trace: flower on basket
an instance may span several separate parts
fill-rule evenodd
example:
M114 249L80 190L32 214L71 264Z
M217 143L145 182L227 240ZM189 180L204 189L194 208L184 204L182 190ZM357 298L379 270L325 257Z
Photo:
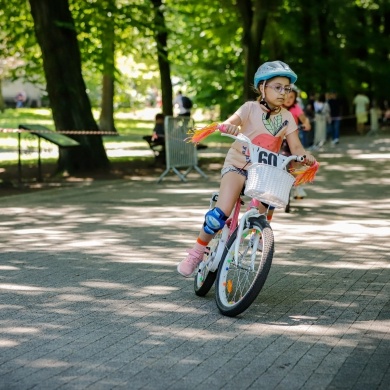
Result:
M303 166L299 168L295 168L290 171L296 178L294 184L294 186L296 186L307 183L310 183L314 181L315 177L320 165L317 161L316 163L309 167L305 166Z

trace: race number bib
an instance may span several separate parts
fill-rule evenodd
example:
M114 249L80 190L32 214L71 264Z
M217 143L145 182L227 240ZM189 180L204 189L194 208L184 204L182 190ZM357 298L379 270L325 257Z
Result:
M281 167L281 166L286 159L286 157L281 154L275 153L263 148L258 146L254 146L251 153L252 161L252 163L258 163L275 166L276 167Z

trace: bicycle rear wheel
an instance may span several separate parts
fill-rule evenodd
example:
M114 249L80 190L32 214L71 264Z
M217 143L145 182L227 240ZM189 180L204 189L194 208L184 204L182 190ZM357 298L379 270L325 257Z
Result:
M229 240L221 260L218 272L215 291L216 295L216 301L219 311L224 315L233 317L245 311L257 297L265 283L271 266L274 252L274 237L272 229L264 216L257 218L250 218L248 226L244 228L240 237L237 237L238 227L233 233ZM239 257L236 265L234 258L235 244L238 239L240 243L239 250Z
M222 229L214 237L210 242L207 247L207 251L204 255L203 261L199 264L197 271L194 278L194 288L195 294L202 297L206 295L209 291L213 285L217 275L217 271L212 272L209 268L213 261L215 257L219 242L222 235Z

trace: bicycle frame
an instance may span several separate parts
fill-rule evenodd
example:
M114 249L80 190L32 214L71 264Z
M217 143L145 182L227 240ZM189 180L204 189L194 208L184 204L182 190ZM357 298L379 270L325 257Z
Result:
M252 205L249 210L247 210L239 219L239 214L241 210L241 205L243 204L241 195L237 200L233 210L231 219L224 227L222 230L221 237L219 240L217 247L210 262L207 264L209 268L210 272L215 272L217 269L223 253L225 248L225 245L229 239L234 230L239 226L239 234L241 234L243 230L246 225L248 219L252 217L258 217L261 215L258 210L257 207ZM213 207L217 199L218 193L213 193L210 203L210 208ZM234 257L236 265L238 263L238 259L239 243L236 243L235 253ZM203 266L207 265L204 262Z
M208 264L210 272L215 272L217 269L223 253L226 244L230 236L237 226L238 224L238 236L241 236L249 218L267 214L268 211L261 215L256 206L250 206L249 210L246 211L238 221L242 200L240 196L236 202L230 224L226 224L222 230L222 235L220 239L212 261ZM274 161L281 169L285 169L289 162L298 160L298 156L285 156L273 153L265 149L252 144L249 138L240 133L237 137L226 133L221 133L222 136L227 136L248 144L249 153L251 160L253 155L258 155L258 161L262 161L268 157L274 157ZM235 264L238 265L239 253L239 249L240 241L235 242L234 259ZM210 202L210 208L212 208L216 201L219 193L214 193ZM255 260L255 255L256 251L254 251L252 262L252 267ZM304 157L299 157L302 162ZM258 164L260 163L254 162L251 164Z
M238 196L233 209L224 227L218 231L209 244L194 279L195 294L202 297L206 295L214 284L216 303L220 312L224 315L233 317L245 311L254 301L263 287L271 267L274 253L274 236L270 222L274 208L280 208L285 202L286 193L294 180L289 174L277 172L285 169L288 163L293 160L304 162L304 156L283 156L279 154L252 144L248 138L242 134L235 136L223 134L239 141L247 143L248 157L247 161L251 162L244 191ZM241 213L241 207L244 203L242 199L243 194L247 195L251 200L247 209ZM214 208L218 202L218 193L213 193L210 203L210 209ZM260 208L261 204L268 205L268 209Z
M253 206L247 211L246 211L240 219L238 226L238 231L236 236L241 237L242 234L244 229L247 224L247 220L251 217L255 217L255 218L265 214L260 214L258 210L255 206ZM238 265L239 253L240 240L236 240L235 244L234 253L234 259L235 265L239 266ZM251 260L251 264L252 270L254 267L254 263L256 256L258 241L254 242L255 246L252 255Z

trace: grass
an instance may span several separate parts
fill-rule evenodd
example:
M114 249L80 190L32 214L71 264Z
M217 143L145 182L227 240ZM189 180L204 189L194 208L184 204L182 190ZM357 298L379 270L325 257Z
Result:
M6 109L4 112L0 113L0 127L4 128L13 129L18 129L20 124L37 124L42 125L54 130L54 124L51 115L51 111L48 109L28 109L22 108L20 109Z
M32 191L73 184L75 178L56 174L58 147L51 143L41 139L41 162L43 182L38 182L38 176L37 152L38 138L28 133L2 132L1 129L18 129L20 124L29 125L41 125L55 131L55 127L50 110L46 108L33 109L23 108L19 109L8 109L4 112L0 112L0 196L12 195L21 191ZM154 155L150 154L132 156L132 151L141 150L150 151L147 143L143 140L142 136L151 134L154 124L154 112L147 111L133 112L129 111L119 111L115 115L115 125L120 137L114 136L103 136L103 140L111 165L109 172L82 173L77 176L77 180L88 180L128 178L133 175L158 177L165 168L155 164ZM202 142L212 147L218 144L231 143L230 139L214 134ZM220 169L220 158L208 156L207 158L200 158L198 162L201 167L205 163L209 170L216 166ZM21 172L18 165L18 134L21 134ZM99 112L94 110L94 117L98 122ZM195 126L200 127L206 123L197 122Z
M146 143L142 138L142 136L151 134L154 124L155 109L146 109L137 111L131 110L123 110L119 111L114 114L115 126L120 137L112 136L103 136L103 140L106 150L121 149L149 149ZM55 131L55 126L52 117L51 109L45 108L21 108L19 109L7 109L0 114L0 129L18 129L20 124L29 125L41 125ZM0 151L3 152L1 165L15 164L17 161L12 157L18 149L18 134L10 132L0 132ZM34 162L31 153L37 150L37 137L24 132L21 136L22 156L23 163L29 164ZM214 134L201 142L209 146L213 146L232 142L228 138L219 136L219 134ZM51 158L45 157L45 152L58 152L58 148L50 142L41 140L42 155L41 157L43 162L49 162ZM98 123L99 111L94 109L93 114ZM197 127L200 127L206 123L197 122ZM111 157L110 160L118 161L118 157ZM10 156L5 154L10 151ZM131 160L132 158L126 157Z
M103 142L107 148L123 147L127 147L139 144L146 144L142 139L143 135L151 134L154 124L153 120L132 119L131 112L122 112L115 115L115 125L117 130L121 137L103 136ZM47 108L38 108L34 109L24 108L20 109L7 109L2 113L0 113L0 128L7 129L18 129L20 124L29 125L41 125L55 131L55 126L52 117L51 110ZM10 151L16 151L18 147L18 137L17 133L5 132L0 132L0 148L3 152ZM27 152L36 148L37 141L35 136L31 136L27 134L22 134L22 149ZM56 147L52 144L43 140L41 144L43 150L52 150ZM98 121L99 112L94 110L94 118ZM23 161L29 162L29 157L23 156Z
M47 127L52 130L55 130L54 122L52 118L51 110L47 108L38 108L34 109L24 108L19 109L7 109L2 113L0 113L0 128L18 129L20 124L41 125ZM148 119L144 120L131 118L134 113L129 110L128 112L122 111L115 114L115 125L119 134L122 135L129 135L140 136L150 134L153 128L154 123L152 119ZM96 121L98 121L99 115L98 111L94 109L93 113Z

